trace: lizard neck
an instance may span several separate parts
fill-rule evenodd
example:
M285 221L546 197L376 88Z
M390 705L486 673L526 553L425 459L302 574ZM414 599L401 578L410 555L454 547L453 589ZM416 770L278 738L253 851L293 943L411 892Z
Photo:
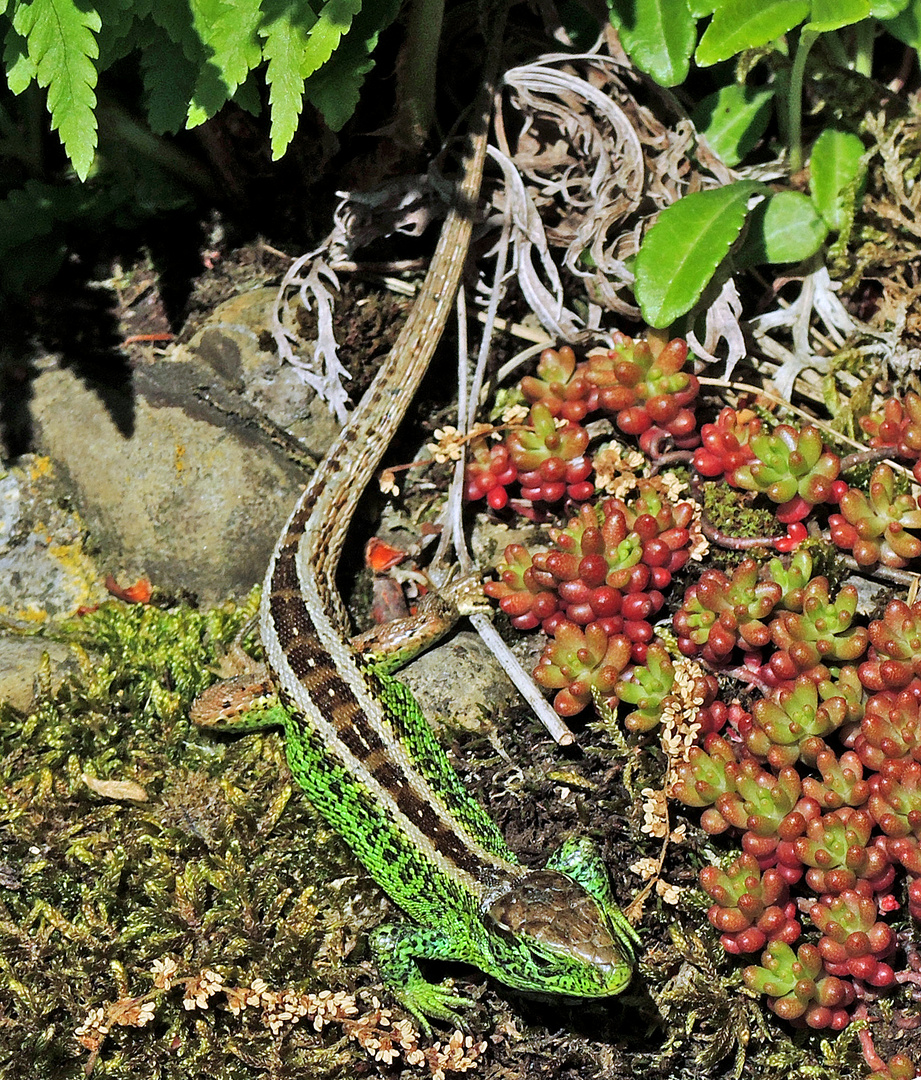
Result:
M476 133L456 206L451 208L419 297L390 354L347 425L324 460L282 531L267 573L260 612L261 634L268 662L295 723L304 723L322 739L327 753L377 800L393 823L435 867L474 894L482 895L484 879L498 875L519 876L521 868L490 849L452 814L444 799L414 764L375 685L374 676L359 663L346 642L341 602L333 582L343 542L360 495L392 438L429 363L455 295L471 233L472 215L485 157L486 131Z

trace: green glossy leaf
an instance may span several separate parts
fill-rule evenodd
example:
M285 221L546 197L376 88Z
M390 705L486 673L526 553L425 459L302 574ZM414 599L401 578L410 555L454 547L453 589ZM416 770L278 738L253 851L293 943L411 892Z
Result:
M833 229L841 229L844 219L842 194L848 186L854 184L863 171L862 160L865 148L860 138L852 132L835 129L826 129L815 142L810 160L810 185L812 199L828 226Z
M857 23L868 17L871 12L871 0L812 0L811 18L806 27L821 33L834 30Z
M703 66L708 66L729 58L746 49L762 46L786 33L810 15L810 0L767 0L763 3L754 4L749 0L723 0L716 8L713 18L697 48L696 61Z
M907 5L895 18L883 19L882 24L888 32L901 42L917 50L921 50L921 0L910 0Z
M741 162L754 147L764 132L770 118L774 93L773 89L758 89L734 83L723 87L715 93L702 100L692 115L692 119L697 129L723 161L731 167Z
M97 70L94 62L99 52L95 34L102 26L97 11L85 4L79 6L71 0L33 0L28 4L20 4L13 14L13 28L27 41L29 58L34 65L38 84L47 88L47 108L51 115L51 128L58 131L66 152L79 178L85 180L95 156L97 134L95 85L97 81Z
M894 18L909 6L910 0L875 0L875 2L871 2L871 15L875 18L881 20L888 20Z
M686 79L696 39L696 22L689 9L687 0L607 0L611 22L618 31L621 43L634 63L662 86L677 86Z
M748 213L748 201L757 192L766 189L756 181L740 181L718 189L690 194L665 209L644 238L635 263L635 295L647 324L659 328L666 327L694 306L743 229Z
M772 195L754 208L750 215L748 231L742 246L735 256L736 263L741 266L799 262L812 256L820 249L828 234L828 228L811 199L799 191L783 191Z

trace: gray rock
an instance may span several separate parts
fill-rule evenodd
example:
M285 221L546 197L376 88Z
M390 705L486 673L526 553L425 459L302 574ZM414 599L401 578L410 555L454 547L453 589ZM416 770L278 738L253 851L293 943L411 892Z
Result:
M261 309L255 302L241 314L239 298L233 299L231 331L219 307L198 336L208 338L211 358L223 356L221 377L202 361L194 346L178 351L175 360L156 360L137 369L133 387L100 392L50 360L35 383L33 405L39 446L67 473L75 500L99 548L102 567L128 583L143 575L164 589L188 591L207 603L245 594L263 575L279 531L310 473L292 459L307 456L297 442L262 416L247 397L223 382L226 375L251 385L250 376L269 365L255 329L240 321L246 313L255 318ZM331 421L316 421L315 444L319 453L330 439L336 427ZM301 401L313 395L299 383Z
M35 678L45 653L49 656L51 675L51 688L53 692L69 673L76 669L77 663L74 653L67 645L35 638L9 637L0 634L0 702L4 702L23 713L27 713L33 702Z
M98 569L84 549L86 529L78 514L69 508L63 498L63 485L51 461L44 457L29 455L21 460L21 464L0 476L0 614L18 623L39 625L49 618L73 615L80 606L95 603L104 597Z
M481 731L490 728L495 718L519 701L516 691L482 640L474 632L460 631L440 646L423 654L399 672L397 677L412 690L426 718L435 729L444 726L466 730Z

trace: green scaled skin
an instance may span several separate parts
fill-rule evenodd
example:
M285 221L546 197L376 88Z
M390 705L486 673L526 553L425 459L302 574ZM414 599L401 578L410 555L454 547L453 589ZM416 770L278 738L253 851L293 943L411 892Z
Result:
M540 871L523 869L492 821L464 787L433 734L410 691L387 673L393 660L376 664L363 662L370 689L383 705L393 736L407 748L422 781L435 792L446 809L493 859L476 875L453 873L436 854L408 836L399 819L329 753L317 734L270 693L265 680L253 694L252 678L219 683L220 707L196 708L193 718L201 726L240 733L275 727L284 728L289 768L317 810L346 841L374 879L416 924L384 925L373 931L370 943L382 980L427 1031L429 1017L459 1025L458 1011L473 1003L447 986L426 981L417 963L421 959L469 963L516 990L544 995L593 998L619 995L630 981L638 937L615 903L606 869L595 846L587 840L567 840Z

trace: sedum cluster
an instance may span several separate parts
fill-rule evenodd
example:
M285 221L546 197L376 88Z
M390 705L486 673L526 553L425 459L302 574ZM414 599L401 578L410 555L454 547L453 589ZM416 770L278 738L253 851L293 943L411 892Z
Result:
M675 691L677 663L657 635L676 576L685 589L670 622L678 652L702 665L693 694L698 740L671 776L669 796L700 811L704 831L737 837L742 852L725 867L705 866L699 882L712 901L708 916L727 951L750 959L743 978L785 1020L819 1029L840 1030L882 993L902 982L921 982L888 920L906 898L909 915L921 921L921 604L892 598L880 617L865 623L857 613L857 590L815 573L814 549L845 552L857 569L885 568L891 576L921 557L921 508L906 479L881 459L886 455L906 461L921 482L921 396L910 393L860 421L871 440L866 451L842 458L815 425L772 424L769 417L725 406L710 423L697 424L698 380L686 370L686 343L637 342L620 335L614 349L578 362L572 349L546 350L520 392L530 404L530 423L488 449L485 440L475 447L467 478L468 497L485 497L493 510L518 509L534 520L548 520L552 504L568 498L569 521L549 529L549 548L510 544L487 591L519 630L542 629L550 638L534 674L566 717L594 702L611 711L623 701L625 726L636 735L656 728ZM585 417L606 413L623 434L636 437L653 474L639 481L633 496L587 502L595 492ZM708 486L735 488L745 503L772 507L777 535L741 541L710 524L700 510ZM758 560L738 555L691 577L689 559L702 534L727 550L775 549L779 556ZM693 499L676 500L656 471L665 464L688 468ZM718 678L732 677L748 693L744 701L720 699ZM912 1066L899 1055L874 1075L896 1077Z

